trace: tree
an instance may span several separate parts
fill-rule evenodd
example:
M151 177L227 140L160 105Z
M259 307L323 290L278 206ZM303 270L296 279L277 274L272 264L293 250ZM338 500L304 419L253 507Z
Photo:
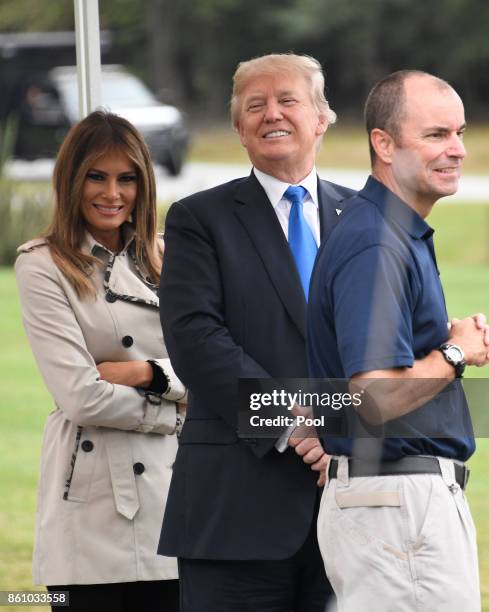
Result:
M127 64L156 89L173 89L185 105L204 114L224 114L231 89L231 78L238 62L264 53L293 51L312 55L321 61L326 70L328 87L333 104L344 112L351 109L358 118L367 92L377 79L394 70L409 67L430 71L452 82L461 93L471 110L484 113L489 92L489 72L487 68L489 57L489 4L484 0L362 0L351 2L341 0L188 0L100 0L101 27L113 31L113 49L109 60ZM36 0L0 0L0 31L73 29L73 1L40 2Z

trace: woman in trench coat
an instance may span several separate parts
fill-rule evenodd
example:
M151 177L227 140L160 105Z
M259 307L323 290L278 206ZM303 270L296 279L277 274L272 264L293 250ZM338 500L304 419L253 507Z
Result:
M70 610L106 609L115 612L125 610L178 610L178 588L176 560L156 555L156 551L184 407L185 389L174 373L165 348L159 320L157 292L163 247L156 233L156 204L154 175L147 147L133 125L113 114L96 111L72 128L62 145L54 169L55 204L51 226L44 236L20 246L16 267L24 324L32 350L55 407L47 419L42 447L34 559L34 583L47 585L49 591L70 591Z

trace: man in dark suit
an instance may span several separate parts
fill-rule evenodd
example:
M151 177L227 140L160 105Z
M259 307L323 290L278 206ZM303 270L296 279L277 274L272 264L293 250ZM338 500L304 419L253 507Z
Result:
M236 72L231 107L233 123L254 167L251 175L200 193L173 204L167 216L165 235L166 250L161 283L161 316L167 347L176 372L189 388L189 405L173 475L158 553L179 557L183 612L324 612L331 591L323 569L315 531L319 490L317 478L327 459L317 438L299 438L286 429L278 439L245 439L238 436L238 379L307 377L305 342L306 301L311 270L318 244L327 236L341 211L341 203L352 191L317 178L314 158L325 130L336 119L324 96L324 78L319 63L309 57L289 54L265 56L240 64Z

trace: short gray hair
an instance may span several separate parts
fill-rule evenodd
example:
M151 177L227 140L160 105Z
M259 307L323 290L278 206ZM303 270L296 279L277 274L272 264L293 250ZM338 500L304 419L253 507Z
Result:
M370 155L372 165L376 159L376 154L371 142L370 133L375 129L380 129L389 133L396 142L400 142L401 132L401 124L405 114L405 108L406 98L404 84L407 79L415 76L431 78L441 89L452 89L451 85L442 79L423 71L410 69L395 71L382 79L370 90L365 105L364 114L366 129L368 134Z

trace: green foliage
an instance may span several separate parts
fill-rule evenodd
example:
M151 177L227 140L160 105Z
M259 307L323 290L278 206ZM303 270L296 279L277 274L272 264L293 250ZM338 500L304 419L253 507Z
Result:
M27 31L39 31L70 30L74 29L74 21L73 0L57 0L54 2L40 2L37 0L0 0L0 31L4 32Z
M51 212L51 195L50 190L45 184L29 183L18 184L5 180L0 179L0 265L12 264L16 257L16 248L24 242L36 236L47 227Z
M193 18L203 24L210 25L222 21L223 14L230 12L238 6L240 2L239 0L201 0L197 3L192 0L181 0L178 5L178 11L183 15L192 15Z
M225 112L233 72L238 62L264 53L293 51L312 55L321 61L328 75L328 89L334 105L359 117L366 94L375 80L394 70L411 67L433 72L453 83L461 93L468 106L469 116L487 116L486 101L489 95L489 73L486 68L489 57L489 4L484 0L362 0L355 2L335 0L178 0L99 0L101 27L114 33L110 60L130 64L135 71L159 87L174 87L182 100L190 107L204 114ZM73 29L73 0L44 1L33 0L0 0L0 32Z
M12 114L10 114L3 123L0 123L0 181L3 174L5 164L11 155L13 150L17 131L17 118Z

